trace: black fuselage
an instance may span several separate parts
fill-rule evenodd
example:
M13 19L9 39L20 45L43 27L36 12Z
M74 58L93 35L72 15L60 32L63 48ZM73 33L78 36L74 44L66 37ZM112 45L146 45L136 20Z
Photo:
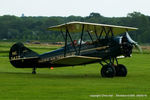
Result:
M59 67L68 66L70 65L62 65L52 64L53 60L56 60L61 59L68 56L73 56L77 55L82 56L94 57L98 57L102 59L102 60L106 60L110 58L111 56L112 58L115 57L120 56L122 54L121 45L120 43L119 45L119 39L121 38L113 38L109 39L103 39L95 41L91 43L85 43L81 45L81 48L79 44L75 45L75 48L74 48L72 44L68 44L66 50L66 55L65 52L65 47L63 47L59 49L55 50L51 52L46 53L39 55L38 66L39 67L43 67L43 66L47 67L51 67L51 66L55 67ZM76 48L76 50L74 49ZM91 63L93 63L92 61Z
M10 51L10 60L11 64L18 68L32 68L35 66L38 68L57 67L60 67L69 66L71 65L64 64L57 64L53 63L53 62L66 57L71 56L83 56L90 57L101 58L101 60L96 60L93 62L91 62L76 64L79 65L92 63L104 61L110 58L115 58L121 55L128 56L131 54L126 54L124 47L128 46L128 50L130 45L127 43L126 42L124 43L121 42L121 37L112 37L110 38L97 40L90 43L88 42L81 44L69 44L56 50L39 55L27 48L22 44L16 44L13 46L12 47ZM132 46L131 46L127 53L131 53L132 49ZM75 64L76 65L72 65L73 66L77 65ZM73 60L72 62L74 62ZM126 45L123 45L124 44Z

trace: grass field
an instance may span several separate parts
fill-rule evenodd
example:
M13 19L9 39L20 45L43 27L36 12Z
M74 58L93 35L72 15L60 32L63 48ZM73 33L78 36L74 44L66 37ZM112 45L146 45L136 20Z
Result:
M126 65L128 69L128 73L127 77L102 78L100 75L100 71L101 67L99 64L92 64L84 66L69 67L61 68L54 68L53 70L49 69L37 69L37 75L32 75L31 73L32 69L18 69L13 67L9 62L8 56L8 52L10 47L14 43L0 43L0 99L3 100L92 100L116 100L114 99L123 100L127 99L132 100L150 100L150 53L142 54L136 54L135 52L131 58L121 59L119 61L120 64ZM39 53L45 52L51 50L58 48L59 46L34 45L33 45L26 45L33 50ZM125 97L120 97L121 95L125 95ZM144 95L140 97L138 95Z

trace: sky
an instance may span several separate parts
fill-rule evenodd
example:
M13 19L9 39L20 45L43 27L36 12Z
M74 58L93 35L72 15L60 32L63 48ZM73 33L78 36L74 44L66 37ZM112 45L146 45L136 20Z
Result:
M131 13L135 11L140 12L143 14L148 15L150 16L150 0L0 0L0 16L7 15L11 15L20 16L23 14L26 16L68 16L72 15L77 16L89 16L90 13L93 12L99 13L104 16L107 17L123 17L127 16L128 13Z

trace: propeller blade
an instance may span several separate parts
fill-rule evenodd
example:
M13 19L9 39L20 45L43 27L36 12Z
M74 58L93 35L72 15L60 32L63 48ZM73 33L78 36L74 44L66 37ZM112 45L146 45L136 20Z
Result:
M138 43L133 40L132 39L128 33L126 31L126 34L125 34L129 42L133 44L137 44Z
M126 34L125 34L129 42L132 44L142 53L142 50L139 44L133 40L132 39L126 31Z
M134 46L141 52L139 53L143 53L142 48L140 47L141 46L136 43Z

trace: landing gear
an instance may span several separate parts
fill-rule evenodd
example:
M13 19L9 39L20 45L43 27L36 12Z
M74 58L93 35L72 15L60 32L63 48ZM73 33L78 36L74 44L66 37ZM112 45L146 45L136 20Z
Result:
M120 64L118 64L115 68L116 72L116 76L125 77L126 77L127 73L127 69L124 65Z
M33 69L32 74L36 74L36 67L33 67Z
M110 61L108 64L105 60L104 62L107 64L103 65L104 64L100 63L102 65L101 74L102 77L109 77L110 78L116 76L122 77L126 77L127 73L127 69L124 65L120 64L118 64L118 62L116 58L110 59ZM114 64L114 60L116 60L116 65Z
M108 65L103 66L101 70L101 73L102 77L114 77L116 73L115 67L111 65L108 64Z

